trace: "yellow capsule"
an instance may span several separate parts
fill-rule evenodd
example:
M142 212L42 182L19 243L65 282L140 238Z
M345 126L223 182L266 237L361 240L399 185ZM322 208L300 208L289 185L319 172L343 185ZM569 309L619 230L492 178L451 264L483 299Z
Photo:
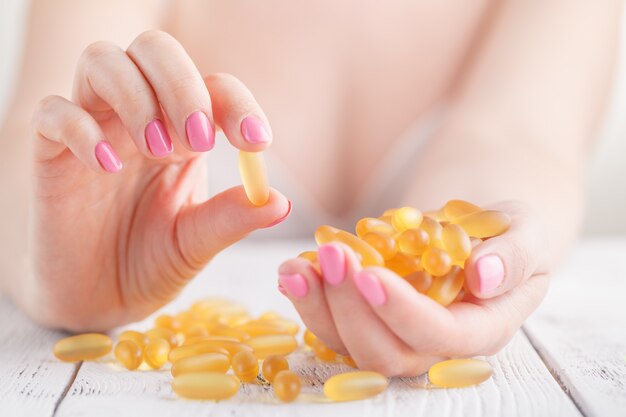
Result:
M174 320L178 322L180 327L179 330L183 330L194 324L196 320L201 319L191 310L187 311L183 311L178 313L174 316Z
M418 210L414 208L410 207L404 207L394 210L391 219L391 223L394 229L398 232L402 232L406 230L411 229L418 228L422 222L422 213Z
M442 210L446 217L449 221L453 221L458 218L472 213L482 211L480 207L466 201L460 200L449 200L444 206Z
M239 169L242 182L247 196L250 202L256 206L262 206L269 200L269 187L266 168L265 161L261 152L251 152L239 151Z
M331 349L319 338L315 338L312 343L312 348L317 358L325 362L331 362L336 360L337 353Z
M422 267L429 273L434 276L442 276L448 273L452 267L450 255L443 250L435 247L430 247L422 254L421 261Z
M256 380L259 370L258 360L253 353L246 351L240 351L233 356L232 361L232 369L241 382L251 382Z
M267 335L263 336L252 337L247 343L252 349L257 358L262 359L272 354L283 355L287 355L293 352L297 346L297 342L294 336L288 335Z
M258 320L281 320L283 319L281 315L277 312L273 311L267 311L263 313L258 317ZM315 253L315 256L317 256L317 252L315 251L307 251L310 252Z
M208 353L219 353L225 355L230 358L231 356L230 352L216 343L204 341L189 345L185 345L172 349L167 359L174 364L181 360L186 358Z
M180 396L185 398L201 400L221 400L229 398L233 396L239 391L240 385L239 381L234 376L216 372L199 372L195 373L185 373L174 378L172 384L173 391Z
M435 278L426 295L431 298L443 306L447 306L454 301L463 287L465 276L464 271L455 265L448 274Z
M464 229L464 230L469 236L483 239L499 235L507 231L510 226L511 222L510 216L503 212L492 210L487 210L468 214L462 217L455 219L452 223L457 224Z
M428 248L429 242L429 235L424 229L410 229L401 233L398 237L398 247L401 252L407 255L414 256L419 256Z
M149 340L162 338L168 342L172 348L178 346L178 341L174 332L169 329L165 328L156 327L149 330L145 333Z
M358 367L354 360L349 356L342 356L341 361L342 359L342 362L349 366L353 368L358 368Z
M167 314L163 314L158 316L155 320L155 327L168 329L174 332L176 332L181 329L181 325L177 319L177 318Z
M269 383L273 382L276 375L280 372L284 370L289 370L289 365L287 360L283 356L279 355L269 355L263 360L262 367L262 372L264 377Z
M172 365L171 372L174 377L185 373L204 372L215 372L226 373L230 366L230 359L227 352L225 353L211 352L183 358L177 361Z
M387 260L393 258L398 251L397 247L396 242L390 234L388 234L377 232L369 232L362 236L363 240L379 252L383 258L383 259Z
M315 238L318 245L323 245L332 241L336 241L341 242L349 246L356 254L360 256L362 265L365 267L372 266L384 266L384 259L380 253L370 245L358 237L346 231L328 226L319 226L315 233Z
M168 357L171 348L169 343L166 339L160 338L156 338L154 339L150 339L144 350L144 360L151 368L156 369L160 369L168 361Z
M227 337L209 336L210 337L199 338L192 344L184 345L172 350L169 359L172 363L184 357L191 356L200 353L205 353L226 350L231 357L238 352L243 350L252 351L251 347L235 339Z
M421 293L427 293L431 286L433 281L432 276L428 272L424 271L416 271L404 276L404 279L416 290Z
M201 322L194 322L183 328L182 333L185 339L185 340L198 337L204 337L209 336L210 333L212 334L212 331L210 332L209 329L213 330L213 326L210 326L205 323Z
M332 400L337 401L349 401L365 399L377 395L385 390L388 385L388 381L385 376L376 372L364 371L356 371L336 375L327 380L324 384L323 390L325 395Z
M293 330L279 323L275 323L271 321L251 321L236 328L245 332L251 337L261 336L268 335L273 335L286 334L293 335Z
M122 332L118 338L119 342L126 340L133 341L142 351L149 339L144 333L132 330L127 330Z
M134 341L130 340L122 340L117 343L114 350L114 354L117 361L128 370L132 370L136 369L141 365L143 358L142 350Z
M303 338L305 345L312 347L313 341L317 338L310 330L306 329L304 333Z
M361 238L367 233L376 232L385 234L389 235L393 235L395 231L392 226L388 223L379 219L370 217L366 217L359 220L356 225L355 230L357 236Z
M490 378L493 372L489 363L481 360L471 359L453 359L440 362L432 366L428 372L429 379L432 384L445 388L451 388L464 387L479 384Z
M457 224L447 224L443 227L442 236L443 247L450 256L453 264L463 267L467 258L470 256L472 248L470 239L466 232Z
M53 353L59 360L67 362L74 362L88 360L93 360L108 354L112 348L112 342L110 338L104 334L92 333L88 333L65 338L57 342L54 346Z
M429 246L438 248L442 249L442 236L443 228L439 222L432 218L428 217L424 217L422 222L419 228L427 233L429 237Z
M285 330L287 334L294 336L298 334L300 328L297 322L288 319L278 318L279 319L267 320L258 319L257 323L271 323L273 326L280 327Z
M249 340L251 335L247 333L247 332L240 328L224 326L225 325L220 325L211 331L211 336L226 337L236 339L242 342Z
M315 264L318 260L318 256L317 251L305 251L300 253L297 257L300 258L306 259Z
M390 216L390 218L397 209L398 211L398 208L389 208L384 211L381 216Z
M398 275L403 277L414 272L422 269L419 258L415 258L407 255L403 253L398 253L391 259L386 261L385 266L388 269L394 272Z
M282 370L274 377L273 387L276 397L286 403L294 401L300 393L301 389L301 382L299 377L294 373L288 370Z

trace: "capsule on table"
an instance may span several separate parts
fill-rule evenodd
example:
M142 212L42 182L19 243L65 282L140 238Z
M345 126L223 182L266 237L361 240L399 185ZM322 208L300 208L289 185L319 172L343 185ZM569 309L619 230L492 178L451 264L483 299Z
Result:
M284 370L277 373L272 384L276 397L283 402L292 402L297 398L301 390L301 382L299 376L288 370Z
M178 345L178 341L175 333L171 330L166 328L157 327L149 330L145 333L149 340L162 338L166 340L170 345L171 349L172 348Z
M341 359L343 363L353 368L358 368L357 364L356 363L352 357L348 356L342 356Z
M449 200L444 206L442 210L449 221L453 221L458 218L465 216L465 215L481 211L483 210L480 207L466 201L460 200Z
M174 378L172 384L173 391L180 396L191 399L206 400L221 400L229 398L233 396L239 391L240 385L239 381L234 376L216 372L199 372L197 373L188 373L180 375Z
M457 224L448 224L443 228L442 235L442 241L444 248L451 258L453 264L463 267L466 260L471 255L472 245L470 239L466 232Z
M176 317L172 316L168 314L163 314L158 316L155 320L155 327L164 328L168 329L176 333L181 328L181 324Z
M374 396L384 391L388 385L388 381L385 376L376 372L366 371L354 371L333 376L324 383L323 391L326 396L332 400L337 401L348 401L366 399Z
M378 232L369 232L362 236L362 239L380 253L380 254L385 261L392 258L397 254L398 250L396 242L393 237L389 234L382 233Z
M465 274L463 270L457 266L454 266L448 274L435 278L431 286L427 292L427 296L444 306L447 306L455 300L462 289L464 284Z
M431 383L437 386L445 388L451 388L464 387L479 384L490 378L493 372L492 368L488 362L475 359L453 359L440 362L432 366L428 372L428 376Z
M248 334L250 337L254 337L268 335L273 335L288 334L293 335L292 330L281 324L270 321L257 321L259 320L246 323L240 326L236 327L236 329L241 330Z
M456 219L451 223L458 224L471 237L481 238L482 239L497 236L507 231L511 223L511 219L509 215L500 211L490 210L486 210L469 214Z
M356 225L355 230L357 236L361 238L367 233L376 232L385 234L389 235L393 235L395 232L392 226L388 223L377 218L366 217L359 220Z
M213 372L226 373L230 366L230 360L227 354L215 352L199 354L198 355L186 357L177 361L172 365L171 374L176 377L177 376L185 373L204 372Z
M402 207L393 211L391 218L391 223L396 232L401 232L410 229L418 228L422 222L423 218L422 213L418 210L412 207Z
M261 152L251 152L239 151L239 169L242 182L249 201L256 206L262 206L269 200L269 188L266 165L264 158Z
M236 327L231 327L222 325L218 325L216 328L211 331L211 335L214 336L233 338L242 342L245 342L250 339L251 335L244 330L240 328Z
M280 372L284 370L289 370L289 365L287 360L283 356L279 355L269 355L263 360L262 367L262 372L264 377L269 383L273 382L276 375Z
M155 339L150 339L144 350L144 360L151 368L156 369L160 369L168 360L168 356L170 352L171 347L168 341L162 338L157 338Z
M410 229L403 232L398 236L398 247L401 252L407 255L415 256L419 256L428 248L429 242L429 236L426 230L419 229Z
M310 330L306 329L305 330L303 337L304 344L307 346L312 347L313 341L317 338Z
M112 348L112 342L110 338L103 334L91 333L84 334L68 337L61 340L56 343L53 348L53 353L59 360L67 362L74 362L88 360L93 360L101 357L109 353Z
M234 372L241 382L250 382L255 381L258 375L259 371L258 359L256 358L254 354L248 351L242 351L237 353L233 356L231 365Z
M119 335L118 340L120 342L125 340L129 340L135 343L142 351L149 339L144 333L138 331L130 330L126 330Z
M448 273L452 266L452 262L448 253L441 249L434 247L430 247L421 255L421 266L429 273L434 276L442 276Z
M174 349L170 352L169 359L172 363L185 357L191 356L202 353L217 352L223 353L225 352L231 357L236 353L243 350L253 351L251 347L241 342L236 339L224 337L216 337L210 336L197 340L195 343L181 346Z
M397 253L393 258L386 261L385 263L385 267L390 270L394 272L398 275L403 277L413 272L421 270L420 259L409 256L403 253Z
M439 248L443 248L442 243L442 236L443 228L441 224L433 218L429 217L424 217L422 222L419 228L427 233L429 237L429 246Z
M336 360L337 354L334 350L330 349L321 339L315 338L312 342L312 348L316 357L321 360L325 362L332 362Z
M433 280L432 276L426 271L416 271L404 276L404 279L416 290L421 293L426 294L431 287Z
M267 335L263 336L252 337L247 343L252 349L257 358L262 359L272 354L283 355L287 355L293 352L297 346L297 342L294 336L288 335Z
M130 340L122 340L117 343L114 349L114 354L117 361L128 370L134 370L138 368L141 364L143 359L143 354L142 349L134 341Z

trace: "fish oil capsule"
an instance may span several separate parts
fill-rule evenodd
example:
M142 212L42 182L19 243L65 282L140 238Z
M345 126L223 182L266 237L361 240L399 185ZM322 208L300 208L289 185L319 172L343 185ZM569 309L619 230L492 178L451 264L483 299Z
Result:
M403 207L397 209L392 212L391 219L391 223L394 229L398 232L402 232L406 230L411 229L418 228L421 223L423 218L422 213L418 210L412 207Z
M430 217L424 217L422 222L419 228L427 233L429 237L429 246L438 248L442 249L442 236L443 228L439 222L434 219Z
M174 377L185 373L204 372L213 372L226 373L230 366L230 359L227 353L210 352L187 357L179 360L172 365L171 372Z
M93 360L108 354L112 348L112 342L110 338L103 334L91 333L84 334L68 337L61 340L56 343L53 348L53 353L59 360L67 362L74 362L88 360Z
M388 381L385 376L376 372L364 371L354 371L333 376L324 383L323 391L326 396L332 400L337 401L351 401L364 399L372 397L384 391L388 385Z
M160 369L168 360L168 356L170 352L171 347L168 341L162 338L149 339L150 340L146 346L144 352L144 360L151 368L156 369Z
M360 256L362 265L366 267L369 266L384 266L384 259L380 253L370 245L358 237L346 231L328 226L324 225L317 228L315 235L316 241L320 246L333 241L337 241L345 244L351 248L356 254Z
M469 236L483 239L499 235L507 231L510 226L511 222L510 216L503 212L492 210L486 210L469 214L456 219L452 223L457 224L464 229L464 230Z
M263 313L258 317L258 320L277 320L282 319L282 317L278 312L272 311L267 311ZM315 251L306 251L313 253L317 256L317 252Z
M210 336L208 337L200 338L192 344L182 346L172 350L169 360L174 362L182 357L191 356L195 354L219 351L227 351L231 357L238 352L243 350L252 351L251 347L235 339L227 337Z
M175 333L169 329L165 328L156 327L151 329L146 332L146 336L147 336L149 340L162 338L166 340L172 348L178 346L178 341Z
M128 370L135 370L141 365L143 357L142 350L134 341L130 340L122 340L117 343L114 350L114 354L117 361Z
M429 273L434 276L442 276L448 273L452 267L450 255L443 250L435 247L430 247L422 254L421 261L422 267Z
M240 383L234 376L216 372L198 372L196 373L185 373L174 378L172 384L173 391L180 396L185 398L201 400L220 400L227 399L235 395L240 390Z
M209 328L205 323L199 322L194 322L185 327L182 331L182 333L185 339L189 339L197 337L204 337L209 336L210 332L209 333Z
M342 356L341 358L342 362L349 366L353 368L358 368L358 367L354 360L349 356Z
M426 294L430 288L432 284L433 280L432 276L426 271L415 271L410 274L405 276L404 279L416 290L421 293Z
M389 235L393 235L395 231L392 226L388 223L379 219L370 217L366 217L359 220L356 225L355 230L357 236L361 238L366 234L372 232L376 232L385 234Z
M163 314L158 316L155 320L155 327L168 329L176 333L181 328L181 324L179 323L178 319L170 315L166 314Z
M456 266L451 269L449 273L443 276L435 278L426 295L443 306L447 306L455 300L463 287L465 276L464 271Z
M303 251L305 252L301 252L297 257L306 259L313 263L317 262L318 260L318 256L317 251Z
M263 360L262 367L262 372L264 377L269 383L273 383L275 376L280 372L285 370L289 370L289 365L287 360L283 356L277 355L270 355Z
M133 341L142 351L149 339L144 333L132 330L127 330L122 332L118 338L119 342L126 340Z
M223 325L218 325L211 333L212 336L216 336L225 337L236 339L242 342L245 342L250 339L250 334L239 328L225 326Z
M168 356L168 360L174 364L181 360L186 358L208 353L220 353L230 358L231 356L230 352L217 344L212 342L203 341L194 344L177 347L171 350Z
M396 242L390 234L386 234L378 232L368 232L361 238L370 245L380 253L384 260L390 259L394 257L398 251L397 247Z
M317 358L325 362L331 362L336 361L337 353L328 347L323 341L317 338L312 341L312 348Z
M480 207L466 201L460 200L449 200L444 206L442 210L446 217L449 221L453 221L456 219L471 213L482 211Z
M259 336L251 338L247 343L252 349L257 358L262 359L272 354L287 355L291 353L297 348L297 340L292 335L266 335L264 336Z
M301 382L299 377L294 373L288 370L282 370L274 377L273 387L276 397L283 402L292 402L297 398L301 390Z
M440 362L432 366L428 372L428 376L431 383L439 387L450 388L464 387L479 384L490 378L493 372L489 363L485 361L473 359L453 359Z
M259 370L258 360L253 353L246 351L242 351L235 354L232 359L232 368L235 374L241 382L251 382L256 380Z
M313 341L317 338L310 330L306 329L304 333L303 338L305 345L312 347Z
M261 152L251 152L239 151L239 169L242 182L249 201L256 206L262 206L269 200L269 188L266 165L264 158Z
M270 335L291 334L291 330L278 323L253 321L255 322L246 323L236 328L244 331L252 337Z
M401 252L407 255L416 256L420 256L428 248L429 242L429 235L424 229L410 229L401 233L398 237L398 247Z
M315 242L320 246L327 243L332 242L335 238L335 234L340 230L328 225L322 225L317 228L314 234Z
M448 224L443 228L442 235L442 240L443 246L447 253L450 255L453 265L457 265L463 267L467 258L470 256L472 247L470 238L460 226L456 224Z
M385 262L385 267L390 270L403 277L411 273L422 269L419 258L415 258L407 255L403 253L397 253L393 258Z

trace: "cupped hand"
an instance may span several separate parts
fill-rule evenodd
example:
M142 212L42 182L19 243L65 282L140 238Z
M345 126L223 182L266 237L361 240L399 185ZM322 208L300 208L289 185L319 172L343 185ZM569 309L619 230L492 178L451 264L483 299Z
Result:
M21 303L37 319L47 324L72 330L101 330L144 317L173 298L184 285L218 252L256 229L276 224L290 213L291 203L281 194L272 190L267 205L256 207L249 203L241 186L234 187L207 200L208 186L205 155L214 145L215 129L222 129L233 147L247 151L261 151L269 146L272 136L267 118L249 90L232 75L218 74L203 78L182 46L167 33L150 30L138 36L126 51L105 41L92 44L84 52L77 65L72 101L55 95L43 99L32 120L35 133L32 244L35 275Z
M347 246L340 243L330 243L319 248L318 255L321 273L307 260L299 258L284 261L279 270L279 284L283 292L292 302L308 328L332 349L340 353L350 355L361 369L374 370L389 376L414 376L425 372L434 363L447 358L494 354L508 342L526 318L539 304L547 290L549 282L549 259L545 233L537 216L523 204L516 202L506 202L490 207L510 214L512 221L511 227L502 235L486 240L475 247L465 266L465 293L463 300L444 307L415 289L401 277L388 269L378 267L362 268L355 253Z

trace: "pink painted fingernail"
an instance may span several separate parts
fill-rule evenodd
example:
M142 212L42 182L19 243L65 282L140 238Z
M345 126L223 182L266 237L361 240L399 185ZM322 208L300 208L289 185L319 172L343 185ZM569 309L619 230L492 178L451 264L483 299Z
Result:
M387 298L385 291L378 277L371 273L366 271L360 271L354 275L354 281L357 288L364 298L373 306L379 306L384 304Z
M248 116L242 121L241 126L241 131L244 138L248 142L253 144L264 143L270 142L271 140L269 132L265 126L264 122L255 116Z
M318 250L318 258L322 273L326 282L332 285L336 285L340 283L344 280L346 273L346 264L344 251L334 245L322 245Z
M283 295L288 296L287 292L286 291L283 286L279 284L278 287L278 289Z
M148 148L153 155L157 157L165 157L173 151L173 145L168 133L163 123L160 120L156 119L146 125L145 136Z
M502 261L499 256L493 254L480 257L476 263L476 267L479 278L479 291L483 294L488 294L492 292L502 284L504 277L504 266Z
M283 274L279 275L279 285L288 291L292 295L298 298L305 297L308 293L308 285L305 278L300 274L297 273L293 274Z
M108 172L113 173L120 171L122 169L123 165L118 155L107 141L100 141L95 147L95 154L96 158L104 170Z
M285 214L279 218L272 222L266 226L264 226L264 228L268 228L276 225L284 221L290 214L292 210L292 203L289 199L288 202L288 208Z
M206 114L201 111L196 111L188 117L185 124L185 128L189 144L194 151L201 152L209 151L214 147L215 139L215 135L214 130Z

